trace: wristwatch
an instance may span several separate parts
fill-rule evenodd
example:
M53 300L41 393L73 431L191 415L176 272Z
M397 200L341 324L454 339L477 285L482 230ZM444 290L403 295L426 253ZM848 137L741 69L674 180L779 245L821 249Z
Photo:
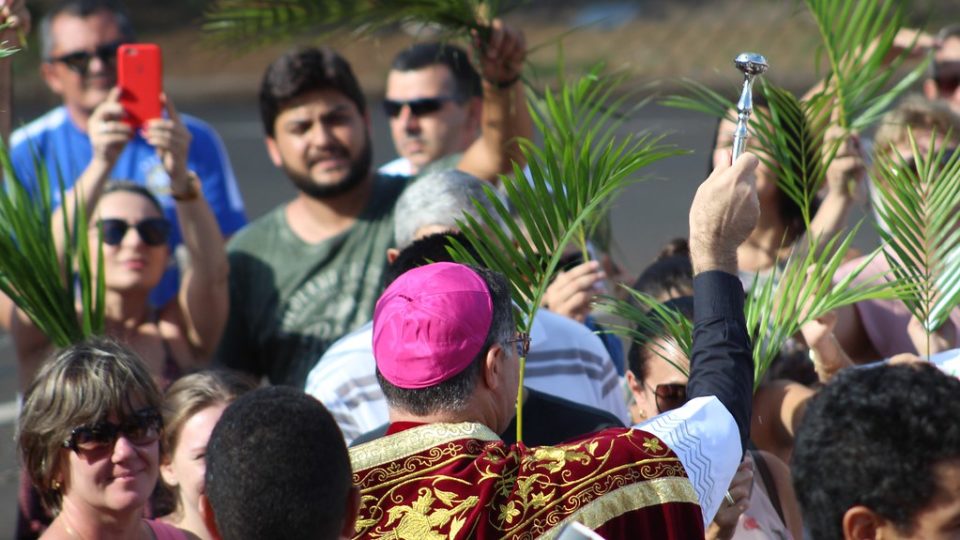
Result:
M201 193L200 185L200 181L197 175L192 170L187 172L188 180L186 187L183 191L173 191L171 188L171 196L175 201L182 202L186 202L195 200L200 197Z

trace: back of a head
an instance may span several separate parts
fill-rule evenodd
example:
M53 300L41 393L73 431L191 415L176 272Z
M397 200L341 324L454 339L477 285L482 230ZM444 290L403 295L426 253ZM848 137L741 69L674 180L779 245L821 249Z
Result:
M334 50L324 47L297 47L290 50L272 62L265 71L259 91L259 102L261 118L265 132L268 136L273 137L275 133L275 121L285 105L295 99L315 91L332 90L339 92L352 101L361 115L366 113L366 103L364 95L349 63Z
M453 257L447 249L453 245L454 239L477 259L479 255L462 233L456 233L438 233L429 235L419 239L401 250L394 261L387 267L384 277L384 286L389 286L397 277L414 268L437 262L455 262Z
M633 286L635 290L656 298L661 301L693 294L693 273L688 244L685 239L674 239L663 248L655 261L643 270Z
M397 246L401 250L412 244L418 231L425 227L444 227L454 230L457 226L457 220L463 220L466 213L480 219L474 200L483 206L490 215L497 216L495 209L485 193L484 182L471 175L455 169L450 169L424 176L407 188L397 201L395 212L395 238Z
M791 466L796 492L810 537L820 540L838 540L843 538L842 519L851 507L862 505L893 524L903 533L910 534L919 513L928 508L941 493L935 468L939 465L958 464L960 454L960 380L945 374L930 363L850 369L841 373L811 399L798 430Z
M205 489L222 539L232 540L274 538L295 539L336 539L346 520L353 516L345 516L352 486L350 461L342 435L331 415L318 401L299 390L287 387L270 387L255 390L240 397L225 410L208 443L206 458Z
M454 83L454 97L461 102L473 97L478 97L482 95L482 86L480 76L474 68L466 51L461 48L447 43L429 42L415 44L403 50L396 55L390 69L397 71L412 71L422 69L432 65L443 65L451 72Z

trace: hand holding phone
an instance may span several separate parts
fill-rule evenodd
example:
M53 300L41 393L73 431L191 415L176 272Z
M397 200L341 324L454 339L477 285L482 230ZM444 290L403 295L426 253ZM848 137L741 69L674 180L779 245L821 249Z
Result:
M140 129L149 120L162 117L163 108L160 97L162 90L162 62L160 48L155 44L138 43L121 45L118 50L118 69L117 80L121 91L120 102L125 112L124 121L134 129Z

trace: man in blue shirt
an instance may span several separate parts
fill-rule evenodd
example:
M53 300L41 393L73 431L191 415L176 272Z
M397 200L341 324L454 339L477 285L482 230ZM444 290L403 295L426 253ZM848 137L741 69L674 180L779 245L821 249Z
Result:
M44 61L40 70L48 87L62 98L63 104L14 132L11 139L11 156L17 179L33 192L37 192L37 159L41 161L53 181L58 178L68 190L87 169L113 162L96 152L90 138L91 120L96 109L107 102L109 92L116 84L116 52L120 44L134 41L133 30L125 10L115 0L64 0L50 11L41 23ZM243 204L224 145L214 130L204 122L186 115L180 115L192 136L187 167L200 178L200 189L214 212L223 234L229 236L246 224ZM148 187L160 200L167 218L174 223L170 241L173 250L182 242L170 187L170 181L155 151L139 133L124 133L122 139L111 142L109 151L118 152L109 177L133 181ZM151 302L158 306L167 303L177 292L178 274L175 261L151 296ZM54 205L60 205L59 189L53 189Z

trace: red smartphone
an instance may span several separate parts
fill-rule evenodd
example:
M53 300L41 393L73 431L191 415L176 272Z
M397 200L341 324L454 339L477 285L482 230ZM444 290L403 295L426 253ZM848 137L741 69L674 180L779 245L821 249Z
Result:
M125 122L135 129L140 129L146 121L162 117L162 105L160 99L162 88L162 61L160 48L157 44L138 43L121 45L118 50L118 70L117 79L121 92L120 101L125 111Z

